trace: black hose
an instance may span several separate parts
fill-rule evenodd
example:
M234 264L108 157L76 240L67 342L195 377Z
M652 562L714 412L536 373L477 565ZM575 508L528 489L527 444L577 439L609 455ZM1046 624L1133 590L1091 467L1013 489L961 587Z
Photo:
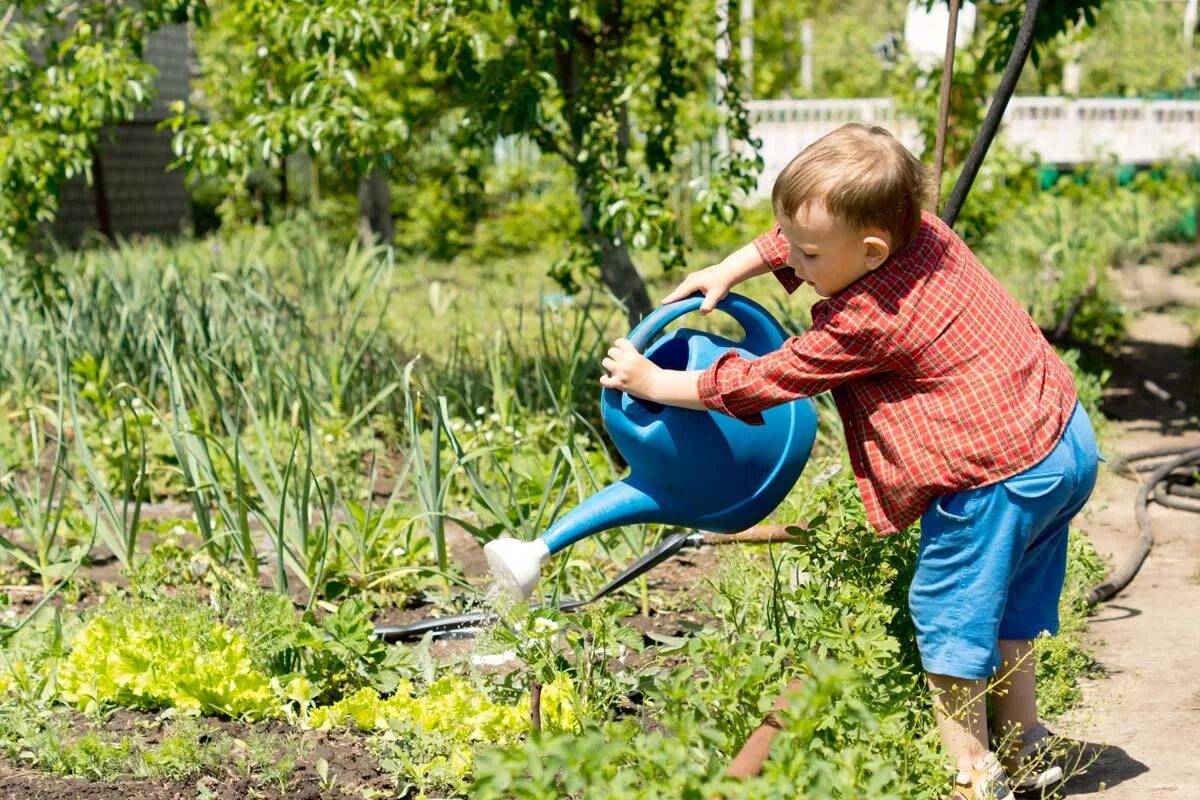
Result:
M602 598L671 557L685 547L699 547L703 542L703 535L694 533L677 533L666 538L656 547L633 563L592 597L582 600L564 598L556 608L560 611L573 611ZM415 641L430 633L447 633L471 631L499 621L499 616L491 612L477 612L460 615L425 619L403 625L383 625L375 627L374 634L386 642Z
M1140 488L1135 503L1135 514L1139 531L1138 541L1123 563L1102 582L1091 589L1086 596L1088 606L1094 606L1113 597L1125 588L1134 578L1153 547L1154 535L1149 513L1149 505L1151 501L1183 510L1200 513L1200 503L1171 497L1167 494L1170 485L1181 480L1190 481L1193 486L1183 486L1187 491L1179 493L1192 497L1195 480L1195 470L1200 467L1200 447L1161 448L1139 452L1129 456L1115 466L1132 472L1129 462L1168 457L1166 461L1157 466ZM1190 472L1178 476L1177 471L1190 468Z
M1032 48L1035 24L1044 0L1029 0L1025 8L1014 46L980 131L966 159L962 170L943 208L941 217L948 226L952 227L970 190L999 127L1002 118L1015 89L1023 67Z

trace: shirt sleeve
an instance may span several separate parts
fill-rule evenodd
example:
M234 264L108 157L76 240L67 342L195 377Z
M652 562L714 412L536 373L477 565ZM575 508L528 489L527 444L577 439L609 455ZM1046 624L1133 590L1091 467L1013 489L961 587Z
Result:
M888 369L885 348L890 337L876 325L864 324L874 317L861 313L834 314L802 335L791 337L777 350L756 359L746 359L730 349L700 375L698 386L701 401L710 409L732 416L750 424L762 424L761 411L799 398L814 396L849 381Z
M790 295L803 283L787 264L790 248L777 223L773 228L757 237L753 242L764 263L772 268L774 275Z

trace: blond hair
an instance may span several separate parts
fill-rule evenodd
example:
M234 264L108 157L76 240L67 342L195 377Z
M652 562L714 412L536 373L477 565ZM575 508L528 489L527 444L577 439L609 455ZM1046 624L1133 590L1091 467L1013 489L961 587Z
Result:
M776 215L790 220L814 203L819 203L833 217L858 232L877 227L890 234L892 253L898 252L916 235L921 223L921 210L929 190L928 172L924 165L883 127L849 123L827 134L807 147L784 168L774 183L772 199Z

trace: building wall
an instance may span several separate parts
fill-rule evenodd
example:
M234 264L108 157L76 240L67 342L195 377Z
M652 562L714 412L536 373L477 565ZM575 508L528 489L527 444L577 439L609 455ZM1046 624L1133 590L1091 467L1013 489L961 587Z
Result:
M156 82L157 96L151 107L138 112L133 121L114 126L103 133L98 143L103 181L113 233L118 236L178 233L191 222L190 199L181 170L166 171L173 158L170 131L157 131L157 124L169 115L169 102L187 99L190 73L190 44L186 25L173 25L155 32L147 41L146 59L160 71ZM96 209L95 188L87 184L81 175L64 186L60 196L58 215L50 230L55 239L75 247L91 232L99 229Z

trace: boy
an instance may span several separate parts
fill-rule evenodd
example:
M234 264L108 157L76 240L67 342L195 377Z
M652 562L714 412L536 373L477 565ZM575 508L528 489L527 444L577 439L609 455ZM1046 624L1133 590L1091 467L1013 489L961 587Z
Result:
M1098 453L1090 422L1078 404L1071 374L1028 315L941 220L921 210L928 183L925 167L884 129L850 123L810 145L781 172L772 191L777 226L716 265L689 275L663 302L703 292L705 314L739 281L772 271L789 292L807 283L823 298L812 309L813 327L759 360L745 360L730 350L706 371L663 371L621 338L606 354L602 384L654 402L729 414L755 425L762 409L829 390L834 395L869 520L882 536L900 531L921 518L921 536L909 604L944 746L957 763L953 800L1001 800L1017 789L1038 789L1062 780L1062 770L1041 758L1048 739L1037 718L1031 640L1045 630L1057 632L1057 605L1064 577L1068 521L1081 509L1095 483ZM991 677L996 734L1018 742L1002 765L990 750L984 698Z

